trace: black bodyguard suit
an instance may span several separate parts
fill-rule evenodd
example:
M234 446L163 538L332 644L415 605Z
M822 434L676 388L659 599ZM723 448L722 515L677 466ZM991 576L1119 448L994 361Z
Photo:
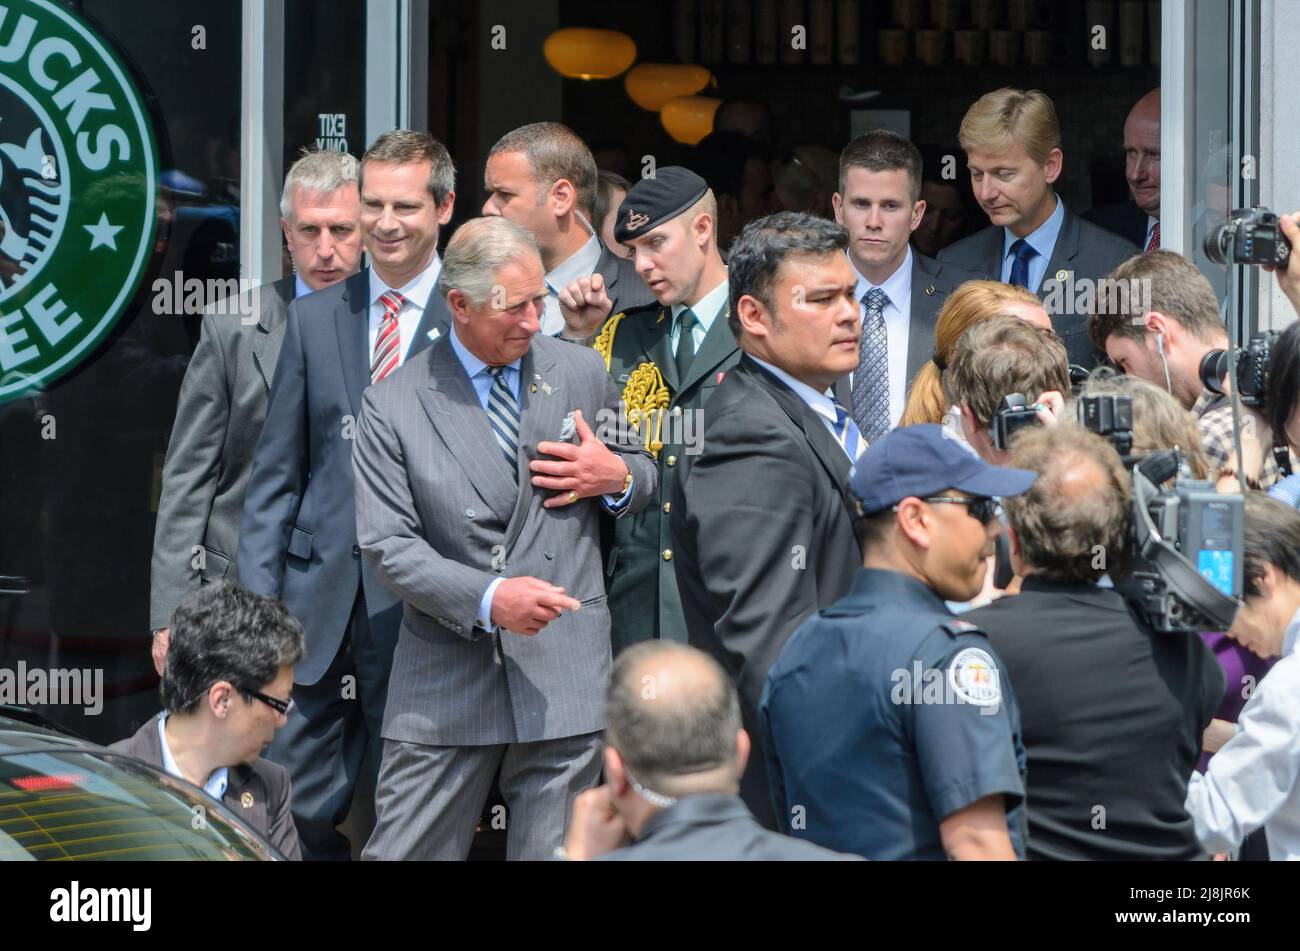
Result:
M291 786L289 776L284 767L259 757L250 762L229 767L227 774L227 788L221 799L223 805L259 833L289 860L301 859L299 840L291 812ZM109 745L108 749L131 756L163 770L163 760L157 717L151 717L130 737Z
M757 724L757 710L767 672L788 636L809 613L831 604L848 592L862 556L855 535L848 488L849 458L822 421L793 390L745 355L709 401L702 453L696 457L686 478L675 486L670 519L676 572L690 643L715 655L738 683L744 723L755 746L741 786L741 796L762 824L775 829L789 817L773 817Z
M935 334L938 315L948 296L965 281L977 279L981 276L951 263L947 263L921 254L912 248L910 323L906 367L906 379L908 386L926 362L932 358L935 346Z
M625 392L629 376L646 363L656 364L671 394L662 423L663 445L657 456L659 483L657 498L639 513L615 521L606 530L613 536L606 563L606 578L611 616L611 642L615 654L631 644L656 637L684 642L688 639L671 553L673 546L668 518L663 506L672 502L674 483L683 477L694 457L688 455L684 437L701 439L700 419L709 416L704 404L716 393L720 381L740 360L740 351L727 319L728 307L715 317L684 379L679 379L670 339L673 322L671 308L658 305L635 309L608 323L597 342L597 349L608 356L607 366L621 393Z
M304 627L307 654L295 668L295 711L268 751L269 758L288 766L296 790L295 815L307 858L346 857L346 843L333 827L344 819L367 746L378 741L389 674L401 616L401 600L381 583L361 557L357 537L352 451L363 393L369 384L369 268L345 281L294 301L290 307L262 434L258 442L246 494L237 555L240 582L255 592L281 599ZM435 288L426 306L405 359L429 346L431 330L443 337L449 332L450 315Z
M1068 272L1063 287L1056 292L1072 299L1071 280L1101 280L1126 259L1140 252L1139 247L1073 213L1066 206L1062 225L1037 294L1044 300L1052 293L1057 273ZM990 280L1001 281L1004 258L1004 227L990 226L942 250L939 255L940 262L950 263ZM1057 312L1057 307L1047 307L1054 329L1066 347L1069 362L1090 368L1097 365L1099 357L1088 335L1089 314L1085 313Z
M1084 219L1126 239L1140 249L1144 248L1147 240L1148 215L1131 200L1098 207L1082 214Z

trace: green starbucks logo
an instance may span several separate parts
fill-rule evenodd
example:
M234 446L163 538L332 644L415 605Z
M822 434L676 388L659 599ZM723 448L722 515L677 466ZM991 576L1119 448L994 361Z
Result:
M139 285L152 247L157 189L155 145L143 101L117 57L83 21L53 0L25 0L0 4L0 403L47 384L73 368L108 333Z

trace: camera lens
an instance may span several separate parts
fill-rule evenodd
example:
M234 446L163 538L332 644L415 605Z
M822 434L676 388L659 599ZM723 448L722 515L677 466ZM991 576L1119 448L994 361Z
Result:
M1206 233L1203 243L1203 249L1207 258L1218 264L1226 264L1226 243L1228 234L1229 224L1225 223L1213 228Z
M1213 349L1206 353L1202 359L1199 367L1201 380L1203 387L1218 395L1223 395L1224 391L1222 382L1228 370L1228 352L1223 349Z

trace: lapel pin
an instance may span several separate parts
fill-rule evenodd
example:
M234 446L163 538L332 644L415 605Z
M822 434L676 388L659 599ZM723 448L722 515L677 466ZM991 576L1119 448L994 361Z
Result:
M547 395L551 394L553 389L548 382L542 382L541 387L542 391Z
M924 293L928 296L932 296L935 292L935 287L932 283L925 288Z
M254 804L254 798L251 792L246 791L242 793L240 801L243 808L248 809L252 808Z
M536 383L532 383L529 388L530 393L535 393L538 391L538 387Z
M657 324L662 323L665 319L667 315L667 311L661 310L661 311L656 322Z
M427 335L431 341L437 340L440 335L440 331L437 327L430 329Z
M1065 269L1061 269L1056 272L1056 280L1061 282L1065 282L1069 276L1069 272Z

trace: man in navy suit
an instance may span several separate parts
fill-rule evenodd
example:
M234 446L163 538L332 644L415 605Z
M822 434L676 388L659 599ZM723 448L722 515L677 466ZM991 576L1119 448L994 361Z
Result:
M240 580L253 591L281 599L305 628L306 655L295 671L294 709L266 755L288 768L295 791L293 809L305 859L347 859L350 844L335 828L346 818L359 777L376 769L387 684L401 615L401 603L364 564L358 547L351 452L363 391L448 331L449 315L436 287L442 263L437 253L439 230L452 216L455 170L446 148L426 133L396 130L382 134L363 156L360 173L361 231L373 265L345 281L295 301L289 308L285 336L272 384L266 421L256 449L243 512L237 559Z
M900 134L878 128L853 139L840 154L839 189L832 199L836 221L850 233L847 255L857 278L855 294L862 307L862 331L858 369L851 375L854 419L867 441L873 441L898 424L903 411L909 382L934 352L936 316L954 287L979 276L913 251L908 240L921 221L927 207L921 197L922 157L916 146Z
M1059 125L1052 100L1040 91L1003 88L981 97L968 111L960 126L959 141L967 156L974 194L991 222L991 226L942 250L938 258L992 280L1022 286L1043 298L1055 330L1065 344L1070 363L1093 367L1100 359L1088 336L1088 308L1074 306L1080 281L1098 281L1138 250L1137 246L1071 213L1051 187L1061 174L1063 159Z

